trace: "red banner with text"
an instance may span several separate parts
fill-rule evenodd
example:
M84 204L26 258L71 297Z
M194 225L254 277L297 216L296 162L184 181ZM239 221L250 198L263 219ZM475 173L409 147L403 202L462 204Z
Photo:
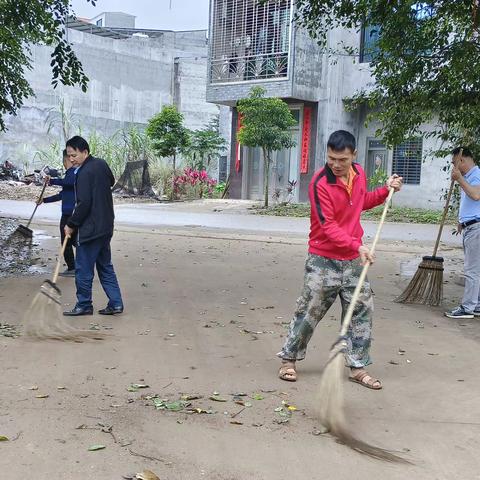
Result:
M304 107L303 116L302 142L301 145L301 166L300 173L304 174L308 173L309 161L310 146L311 134L311 121L312 107Z

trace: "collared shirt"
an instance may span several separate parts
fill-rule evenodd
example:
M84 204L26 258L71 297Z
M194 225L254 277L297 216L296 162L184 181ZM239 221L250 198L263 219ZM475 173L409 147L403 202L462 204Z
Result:
M353 185L353 181L356 174L355 170L354 170L353 166L351 166L349 171L347 180L346 182L342 180L350 197L352 196Z
M460 223L464 223L476 219L480 219L480 200L474 200L465 193L463 189L459 189L461 190L461 197L459 215L459 219ZM477 166L475 166L470 169L468 173L463 176L466 182L473 186L480 186L480 168Z

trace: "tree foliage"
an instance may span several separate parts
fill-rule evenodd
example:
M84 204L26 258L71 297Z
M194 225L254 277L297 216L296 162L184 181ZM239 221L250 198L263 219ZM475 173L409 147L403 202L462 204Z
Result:
M439 0L419 2L412 0L296 0L297 8L296 20L328 51L336 46L328 45L328 32L336 27L359 30L362 26L376 28L379 37L371 67L371 71L375 82L372 89L358 92L347 104L350 109L367 104L371 113L369 118L381 121L381 126L377 134L390 145L398 144L408 138L419 134L422 123L431 122L436 126L426 134L442 141L442 148L436 153L445 154L452 145L466 144L480 154L480 39L477 29L479 16L477 0ZM343 53L356 54L351 48L343 49Z
M0 0L0 132L6 129L4 117L9 114L15 115L26 99L34 93L25 76L25 72L32 69L31 48L32 44L42 44L54 47L51 55L52 79L52 84L54 88L60 83L71 86L78 85L86 92L88 79L84 72L81 64L66 38L66 21L70 11L70 0ZM86 0L95 5L96 0Z
M174 193L173 183L175 178L176 162L177 155L186 150L190 143L190 137L188 129L183 124L184 118L174 105L165 105L161 111L149 120L147 127L146 132L152 143L152 147L157 154L161 157L172 157L173 164L172 181L172 200Z
M237 135L240 144L250 147L260 147L263 153L264 173L264 205L268 208L269 190L269 175L272 162L272 152L293 147L295 143L289 129L297 124L286 102L278 98L266 98L264 89L260 87L253 87L250 96L239 101L237 107L239 113L242 117L242 125Z
M175 158L179 153L189 145L189 136L188 129L183 126L184 119L183 115L177 109L174 105L165 105L161 111L149 120L146 131L153 143L153 148L160 157L171 157Z
M218 117L209 123L205 128L190 132L190 143L184 153L188 157L192 167L198 170L208 170L212 160L220 155L224 151L226 150L226 140L219 134Z

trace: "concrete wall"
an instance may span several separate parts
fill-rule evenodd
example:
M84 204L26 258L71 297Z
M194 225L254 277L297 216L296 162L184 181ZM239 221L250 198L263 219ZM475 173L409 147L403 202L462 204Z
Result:
M97 21L101 19L102 21L102 27L121 28L135 28L135 21L136 17L132 15L121 12L104 12L99 15L93 18L91 22L96 25Z
M220 112L219 107L206 102L206 31L182 32L165 31L161 39L133 37L124 41L97 36L69 29L68 34L86 74L90 79L88 91L84 93L78 88L60 86L55 90L51 87L50 48L43 46L32 46L33 71L27 72L27 77L35 92L35 96L27 99L18 116L6 118L9 131L0 135L0 162L7 159L19 165L33 160L39 150L46 149L53 142L63 143L60 116L58 112L60 102L63 101L71 121L70 135L95 131L99 134L108 136L132 124L143 125L166 104L172 104L176 99L189 128L200 128ZM175 98L175 82L179 85ZM177 58L177 71L175 67L175 58ZM176 72L180 77L175 81ZM48 133L48 126L52 127Z

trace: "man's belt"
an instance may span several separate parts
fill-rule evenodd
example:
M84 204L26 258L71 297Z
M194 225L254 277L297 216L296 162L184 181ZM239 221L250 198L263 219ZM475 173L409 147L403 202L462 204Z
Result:
M461 224L462 228L465 228L474 224L480 222L480 219L475 219L462 223Z

